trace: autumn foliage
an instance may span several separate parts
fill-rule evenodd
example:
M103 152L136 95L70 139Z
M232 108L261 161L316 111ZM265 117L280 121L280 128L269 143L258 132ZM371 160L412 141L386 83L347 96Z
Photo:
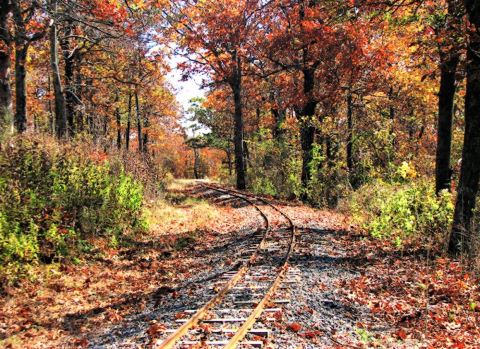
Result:
M93 252L115 254L140 232L156 230L170 212L166 188L176 178L211 179L296 204L340 210L349 218L343 222L361 233L348 235L355 249L366 252L365 274L339 284L345 302L360 305L397 327L394 338L404 345L424 341L428 347L464 348L478 339L478 292L473 271L477 271L480 249L479 225L480 139L480 6L476 0L404 1L349 0L327 1L305 0L21 0L3 0L0 5L0 280L5 291L27 277L32 268L58 263L71 267ZM182 81L195 80L202 93L187 105L180 105L179 88L171 73L180 73ZM313 340L318 334L291 320L283 329ZM360 324L358 335L369 344L388 339L371 337L365 324ZM196 242L189 236L179 244L179 250ZM164 327L154 324L149 331L155 337ZM383 258L373 258L369 249L381 251ZM111 310L108 317L120 322L121 316ZM179 218L174 229L189 225ZM336 241L348 250L348 241Z

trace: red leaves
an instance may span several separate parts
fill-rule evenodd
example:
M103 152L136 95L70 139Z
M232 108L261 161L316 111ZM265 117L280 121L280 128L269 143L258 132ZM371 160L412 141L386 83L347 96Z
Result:
M179 319L185 318L187 315L187 314L183 312L178 312L180 313L176 313L174 317L178 320Z
M480 284L471 274L466 273L462 265L447 259L438 259L433 263L419 254L415 255L416 246L409 246L412 252L410 256L398 257L395 251L379 242L368 240L360 241L351 237L344 240L337 239L337 243L342 243L350 250L352 256L365 256L367 252L374 251L375 258L371 258L361 269L362 275L349 282L339 282L338 287L344 295L344 302L368 306L375 316L397 326L390 335L402 341L411 339L420 341L431 348L443 347L448 348L480 347Z
M118 311L112 309L108 309L106 315L106 319L109 321L114 323L119 322L123 320L123 318L118 312Z
M149 335L150 339L154 339L158 337L166 330L166 326L162 324L154 323L148 328L147 333Z
M291 331L296 333L300 331L302 327L299 323L295 322L291 323L287 325L287 329Z
M85 338L78 338L80 339L76 339L73 341L76 346L82 348L87 348L89 343L87 339Z
M318 336L322 336L324 332L317 330L313 331L307 331L301 334L300 335L306 338L311 340L316 338Z
M98 19L103 20L113 20L117 24L121 23L127 19L127 12L125 7L121 6L120 7L116 1L107 1L103 0L99 1L97 0L95 7L92 12Z
M399 339L404 340L407 338L407 334L405 330L402 328L398 330L397 329L396 335Z

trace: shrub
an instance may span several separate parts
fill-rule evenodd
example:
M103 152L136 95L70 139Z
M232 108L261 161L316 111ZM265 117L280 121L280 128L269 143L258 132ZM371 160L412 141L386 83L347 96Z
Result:
M282 196L285 197L295 197L300 195L301 186L299 173L301 173L301 152L295 144L295 140L284 140L280 141L272 139L265 139L264 135L260 134L257 139L249 143L249 149L250 159L248 169L248 177L252 191L262 194Z
M316 144L314 144L313 158L309 165L311 169L312 176L308 182L307 188L304 189L308 202L317 207L325 207L336 208L340 199L348 194L350 190L350 185L348 181L348 174L342 166L341 162L331 159L327 159L325 146Z
M437 197L432 184L423 181L404 183L397 183L389 184L382 181L377 181L362 187L351 196L348 205L354 221L376 238L388 238L400 245L405 238L416 237L429 237L441 235L440 242L449 228L452 221L454 208L450 192L444 191Z
M85 250L85 240L92 237L118 237L141 227L142 187L120 168L112 168L105 159L93 159L76 151L74 147L61 146L51 140L18 138L10 143L0 154L0 253L0 262L3 266L34 263L40 261L46 262L75 256L78 252Z

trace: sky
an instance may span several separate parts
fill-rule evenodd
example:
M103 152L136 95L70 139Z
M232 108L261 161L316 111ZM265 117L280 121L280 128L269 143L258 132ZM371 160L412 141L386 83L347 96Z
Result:
M191 77L186 81L182 81L182 72L176 69L176 65L180 62L182 62L182 57L174 56L170 59L169 64L172 70L167 76L168 80L174 89L176 94L177 100L184 110L188 110L189 106L189 100L195 97L203 97L205 93L200 87L201 83L201 78L197 76Z
M186 120L186 111L189 109L190 105L189 101L195 97L204 97L205 91L201 89L201 78L198 76L194 76L185 81L182 81L182 72L176 68L177 64L182 61L182 58L178 56L174 56L169 60L169 64L172 70L166 77L174 89L177 100L183 110L183 116L180 122L181 124L186 130L189 137L193 136L192 132L188 128L194 124Z

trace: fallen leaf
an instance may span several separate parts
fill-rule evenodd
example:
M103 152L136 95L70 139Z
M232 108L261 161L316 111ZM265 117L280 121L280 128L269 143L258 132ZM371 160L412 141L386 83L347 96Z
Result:
M296 333L300 331L302 327L299 323L295 322L290 324L287 327L290 331L295 332L296 332Z

